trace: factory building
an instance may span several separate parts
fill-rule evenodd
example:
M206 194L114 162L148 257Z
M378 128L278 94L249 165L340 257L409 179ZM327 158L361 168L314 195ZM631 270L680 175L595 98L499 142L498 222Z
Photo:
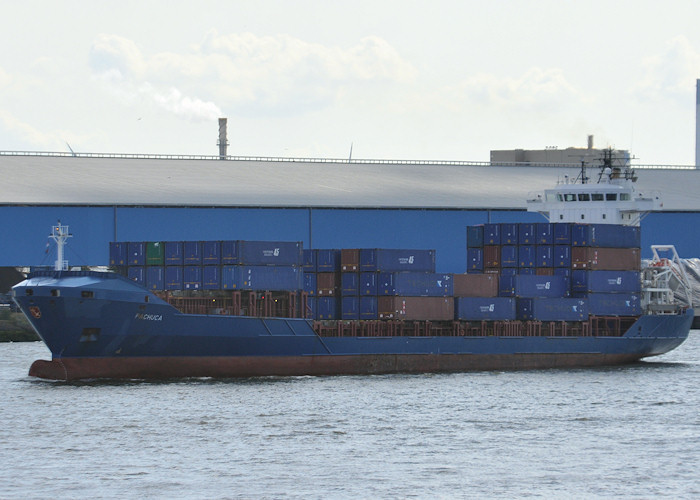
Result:
M553 163L538 160L477 162L431 162L229 157L223 146L217 156L203 157L0 152L0 214L4 229L0 245L0 267L50 265L53 261L47 247L49 229L58 220L69 225L73 235L66 248L66 257L72 265L107 265L111 241L255 240L302 241L304 248L408 248L436 250L436 268L441 272L462 273L466 268L466 226L494 222L545 222L544 216L526 211L526 200L559 182L571 182L581 174L580 159L561 156ZM661 193L663 210L647 215L642 222L642 257L649 257L651 243L674 244L683 258L700 256L700 199L700 171L694 167L669 169L638 166L637 191ZM596 181L596 168L587 168L591 183ZM503 158L495 151L491 158Z

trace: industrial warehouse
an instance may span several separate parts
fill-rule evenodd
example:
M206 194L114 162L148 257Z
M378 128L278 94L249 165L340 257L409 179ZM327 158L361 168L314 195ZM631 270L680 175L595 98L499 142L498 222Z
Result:
M258 240L302 242L304 248L408 248L436 250L436 267L440 272L463 273L466 269L466 226L502 222L545 222L543 215L526 211L526 200L559 183L573 182L582 175L581 160L591 184L598 181L598 151L590 148L547 152L552 163L541 163L541 154L533 162L522 149L504 158L504 152L492 152L492 162L276 158L146 155L16 152L0 151L0 170L3 180L0 197L6 237L0 243L0 267L53 265L47 246L47 229L58 220L70 225L73 235L66 248L66 257L72 265L108 266L110 241ZM641 222L642 258L650 258L650 244L674 244L682 258L700 257L700 232L692 230L700 225L699 171L696 167L632 165L637 175L636 191L661 196L662 209L646 215Z

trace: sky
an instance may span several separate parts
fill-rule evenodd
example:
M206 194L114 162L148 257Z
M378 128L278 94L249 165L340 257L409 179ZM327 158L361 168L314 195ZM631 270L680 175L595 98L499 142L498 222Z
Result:
M0 45L0 151L32 151L198 155L218 155L218 117L227 117L230 156L376 159L488 161L490 150L585 147L588 134L594 136L594 146L629 149L637 164L695 164L695 90L700 71L700 1L687 1L437 0L239 1L75 1L0 0Z

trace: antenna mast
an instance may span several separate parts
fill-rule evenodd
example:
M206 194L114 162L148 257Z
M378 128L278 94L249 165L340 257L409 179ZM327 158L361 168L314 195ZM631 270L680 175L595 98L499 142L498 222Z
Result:
M48 236L55 241L57 245L57 257L54 269L57 271L68 270L68 261L64 259L64 246L67 239L73 235L68 232L68 225L62 225L59 219L57 225L52 226L52 233Z

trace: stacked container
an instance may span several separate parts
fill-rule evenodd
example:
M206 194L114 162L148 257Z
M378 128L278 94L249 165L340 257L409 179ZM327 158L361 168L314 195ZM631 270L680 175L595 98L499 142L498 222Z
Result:
M498 295L502 298L514 298L516 303L505 301L497 303L487 296L466 298L456 293L456 318L461 319L513 319L550 321L554 320L579 321L589 316L634 316L640 314L640 227L602 224L552 223L522 223L517 224L488 224L467 227L467 275L496 275L498 282Z
M302 242L276 242L236 240L229 241L114 242L110 244L110 263L130 278L154 291L210 290L215 291L248 290L273 291L299 291L302 287ZM119 267L125 260L126 267Z

